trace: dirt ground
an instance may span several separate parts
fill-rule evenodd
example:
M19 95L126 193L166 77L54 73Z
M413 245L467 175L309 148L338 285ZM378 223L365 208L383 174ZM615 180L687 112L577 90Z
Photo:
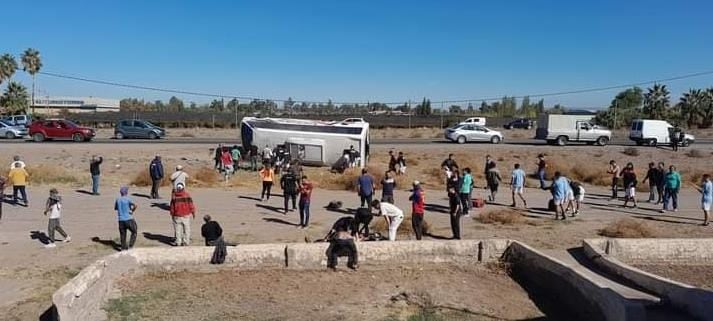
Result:
M271 270L251 271L225 270L211 273L187 271L175 272L156 272L120 281L121 298L110 300L105 308L112 320L174 320L179 321L210 320L214 321L229 320L337 320L350 321L373 320L421 320L417 317L426 317L430 320L536 320L546 320L522 288L501 270L477 265L460 266L452 265L424 265L416 267L398 266L365 268L355 272Z
M193 222L192 236L195 246L199 244L200 216L210 214L222 224L227 239L243 243L296 242L321 238L334 221L345 213L327 211L324 207L330 200L342 200L347 211L359 207L357 195L348 189L354 185L355 171L344 176L331 174L324 168L308 168L306 174L318 184L313 196L311 227L305 230L297 229L298 217L297 212L281 213L283 199L278 195L263 203L259 202L258 178L255 173L242 171L227 183L219 182L212 171L211 146L196 144L87 144L63 143L29 144L0 144L0 164L8 164L12 155L21 155L31 169L31 184L28 188L30 207L5 205L0 232L0 320L36 320L50 305L50 294L89 263L114 251L113 244L119 239L113 205L120 184L130 185L147 167L154 154L161 154L168 172L177 164L185 165L189 173L202 181L188 183L197 206L199 219ZM486 198L482 173L484 155L492 154L506 181L512 164L519 161L528 173L534 172L537 153L545 152L552 163L567 172L576 168L587 169L595 178L603 175L609 159L616 159L621 163L634 161L642 176L646 162L657 161L676 164L689 182L710 169L710 157L699 158L658 148L639 148L639 157L622 154L626 147L569 146L562 148L547 146L473 144L462 145L433 143L422 145L374 145L370 168L377 177L386 168L388 149L405 151L409 167L407 175L398 179L399 189L396 193L396 205L409 213L408 190L413 179L424 181L427 205L426 219L432 226L431 239L446 239L451 237L446 197L438 164L452 151L462 167L473 167L478 188L474 192L474 197ZM657 237L712 237L713 228L700 226L702 215L699 206L700 195L688 183L681 192L681 209L677 212L657 213L661 206L642 202L637 209L620 207L623 202L608 200L608 188L585 182L587 193L581 217L563 222L554 220L546 208L549 193L530 187L526 192L529 208L519 210L526 219L512 224L485 224L472 219L481 212L502 208L510 204L508 186L503 184L496 203L474 211L471 218L463 218L462 238L513 238L542 249L564 249L580 245L581 239L597 237L599 230L614 221L627 217L644 222L654 230ZM139 207L136 216L139 227L138 246L167 246L174 233L166 210L168 199L148 200L149 187L133 186L130 191ZM51 250L41 246L48 220L42 214L44 202L51 187L57 187L63 197L63 224L73 241ZM101 196L88 196L89 184L88 161L92 154L103 155ZM637 199L644 201L648 193L640 192ZM710 146L698 147L710 155ZM536 186L536 180L530 179L527 186ZM168 190L164 187L161 195L168 196Z
M651 264L636 264L635 267L645 271L677 281L685 283L694 286L709 290L713 290L713 266L709 265L685 265Z

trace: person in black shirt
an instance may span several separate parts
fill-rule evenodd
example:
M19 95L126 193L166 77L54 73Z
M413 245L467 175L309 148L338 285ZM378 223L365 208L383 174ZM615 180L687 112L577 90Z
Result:
M389 156L388 170L392 172L396 172L397 159L396 158L392 150L391 150L388 152Z
M396 186L396 181L391 175L391 171L386 171L384 177L381 182L382 188L382 196L381 201L390 203L394 205L394 190Z
M442 168L446 168L450 171L452 172L455 168L458 168L458 164L457 163L453 158L453 154L449 154L447 159L442 162L441 167Z
M650 192L647 202L650 203L656 200L656 196L657 188L659 181L663 179L663 178L659 170L654 166L656 166L654 162L650 162L648 165L648 170L646 176L642 182L645 183L648 179ZM661 198L660 194L658 198Z
M348 256L348 261L347 266L351 269L356 270L358 267L358 252L352 234L352 229L354 226L354 218L350 217L344 217L337 220L328 234L326 238L330 243L330 244L326 252L327 260L327 267L333 270L336 270L338 256Z
M287 214L288 210L288 202L291 198L292 204L292 210L296 210L296 202L297 196L299 191L298 180L296 176L293 172L288 170L280 179L280 184L283 191L284 205L284 213Z
M221 158L223 150L223 146L222 144L218 144L217 148L215 149L214 160L214 169L219 170L221 167Z
M354 217L352 229L352 235L358 238L362 235L365 237L369 237L369 225L372 219L373 219L373 215L370 208L361 207L358 208Z
M450 215L450 222L453 235L453 239L460 239L460 220L463 214L461 200L460 195L457 190L453 187L449 187L448 190L449 203Z
M99 188L100 170L100 166L103 161L103 157L94 155L90 162L90 171L92 179L92 195L99 195Z
M212 220L211 215L205 215L203 219L205 223L203 225L201 229L201 234L205 239L205 246L214 246L216 241L222 238L222 229L218 222Z
M396 165L398 165L398 168L397 175L405 175L407 166L405 158L402 151L398 153L398 157L396 160Z

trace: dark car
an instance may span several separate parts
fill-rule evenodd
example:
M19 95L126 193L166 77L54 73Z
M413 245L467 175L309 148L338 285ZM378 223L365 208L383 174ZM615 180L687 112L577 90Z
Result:
M56 119L47 119L49 120L34 121L29 127L29 134L34 141L39 142L46 140L72 140L76 142L89 141L95 137L96 133L95 129L80 126L68 120Z
M531 129L535 127L535 122L532 120L524 118L521 118L513 120L505 125L504 126L505 129Z
M147 121L141 120L123 120L118 122L114 132L114 136L116 139L133 138L139 138L156 139L165 137L166 133L165 129L159 127Z

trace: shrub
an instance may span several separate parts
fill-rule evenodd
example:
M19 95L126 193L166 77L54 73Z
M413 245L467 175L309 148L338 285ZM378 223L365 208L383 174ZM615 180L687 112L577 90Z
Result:
M199 168L194 170L186 170L189 175L189 179L188 186L205 187L211 187L216 186L219 181L221 181L221 178L217 172L212 168L207 166L203 166Z
M185 132L181 133L180 137L187 138L193 138L196 136L193 133L189 132Z
M523 215L518 212L514 210L508 209L500 209L484 212L475 217L474 220L484 224L499 224L508 225L523 224L527 222L527 219Z
M656 236L656 231L644 222L628 218L625 218L611 223L604 228L600 230L598 234L602 236L616 238L647 238Z
M701 158L706 157L705 153L703 151L696 149L691 149L685 154L689 157L696 158Z
M41 184L75 184L80 183L80 179L76 176L68 171L63 166L40 164L35 166L28 166L26 169L29 175L29 180L34 183Z
M399 227L397 231L397 237L401 238L415 236L415 234L412 225L412 220L410 215L406 215L403 221ZM370 229L381 234L381 235L388 238L388 226L383 218L384 217L375 216L370 227ZM424 234L428 234L431 228L429 223L424 219L423 225L424 227Z
M144 169L136 174L132 180L131 180L130 184L134 186L141 187L151 186L152 182L148 169ZM169 185L169 179L165 177L161 182L161 186L165 186ZM169 175L164 175L167 176Z
M629 156L636 157L640 155L640 153L638 149L634 147L626 147L622 153Z

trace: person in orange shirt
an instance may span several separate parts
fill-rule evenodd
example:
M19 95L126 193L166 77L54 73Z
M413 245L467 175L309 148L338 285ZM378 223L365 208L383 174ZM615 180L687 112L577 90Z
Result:
M269 165L265 165L259 172L260 177L262 181L261 203L266 200L270 201L269 200L274 179L274 170ZM265 199L265 194L267 196Z
M26 187L29 176L28 172L22 167L21 163L14 163L15 167L11 169L8 175L8 179L13 186L13 199L16 204L18 203L18 193L22 196L22 200L26 208L29 204L26 193Z

